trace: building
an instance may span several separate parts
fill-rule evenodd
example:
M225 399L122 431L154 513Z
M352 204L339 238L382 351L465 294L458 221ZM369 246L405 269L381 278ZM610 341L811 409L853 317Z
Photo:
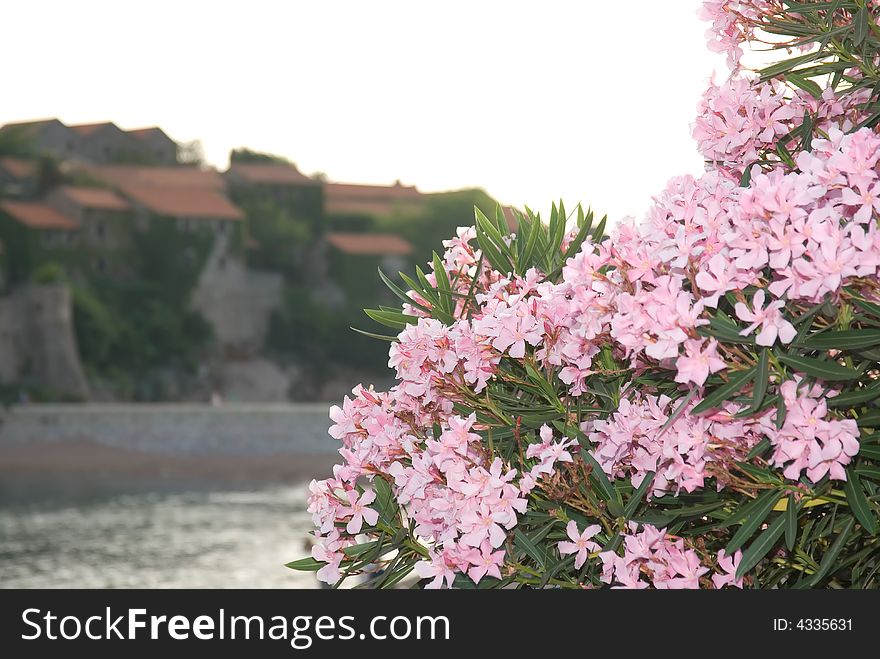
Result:
M139 143L141 153L147 161L159 165L175 165L178 161L178 144L173 140L158 126L125 131Z
M79 136L77 156L86 161L97 163L141 162L147 160L141 151L143 147L141 142L111 122L73 125L69 128Z
M31 147L37 154L54 156L60 159L65 159L77 157L80 151L80 136L56 118L42 120L10 123L0 127L0 132L15 135Z
M109 186L122 189L128 186L166 188L182 188L214 190L222 194L226 186L224 177L214 169L204 169L192 166L157 166L119 165L95 165L82 163L74 166L75 171Z
M269 202L288 213L291 217L305 221L310 225L316 234L323 230L323 189L321 183L301 173L294 164L278 163L245 163L233 162L225 174L225 178L230 197L236 202L248 209L251 214L259 213L263 205Z
M244 212L233 204L220 192L209 189L178 187L161 187L128 184L120 187L120 192L132 203L137 224L141 227L146 227L149 222L156 219L164 219L173 221L179 230L190 231L208 227L217 234L230 234L235 223L245 220Z
M56 263L60 265L72 265L83 259L78 244L79 223L46 203L38 202L5 200L0 202L0 269L4 286L27 282L41 264Z
M2 157L0 161L0 197L28 198L36 195L39 188L40 174L40 166L38 161L12 157Z
M324 185L325 203L324 209L327 216L340 218L361 216L380 217L391 215L396 209L409 209L420 206L423 202L423 196L415 186L406 186L397 181L394 185L388 186L350 184L342 183L328 183Z
M328 277L334 284L335 293L329 296L332 306L341 304L341 300L347 297L352 301L363 300L374 300L388 296L388 291L378 278L376 272L379 267L386 273L394 274L408 269L410 256L413 251L412 244L395 234L376 233L329 232L325 236L322 255Z
M79 226L77 243L89 260L89 265L93 273L121 276L130 273L130 261L129 250L133 247L132 214L131 205L113 190L92 187L60 186L52 191L46 199L47 203L67 217L74 219Z
M178 144L157 126L124 131L111 121L67 126L55 118L35 121L10 123L0 127L0 133L15 134L38 155L48 155L63 161L71 160L96 164L131 163L135 164L167 166L177 164Z

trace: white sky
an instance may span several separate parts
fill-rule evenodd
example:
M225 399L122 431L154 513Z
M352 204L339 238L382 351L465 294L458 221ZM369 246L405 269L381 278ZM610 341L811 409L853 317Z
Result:
M0 0L2 83L0 87L0 122L56 116L68 123L112 120L124 128L159 124L176 140L201 139L210 163L224 167L231 147L243 146L284 154L308 173L322 171L336 181L386 183L399 179L428 191L480 186L502 201L545 211L555 198L587 203L616 219L625 214L640 215L673 174L701 172L702 164L689 133L697 101L713 71L726 76L723 60L704 48L705 25L695 18L699 0L603 2L591 0L349 1L249 0L240 2L161 0L138 2Z

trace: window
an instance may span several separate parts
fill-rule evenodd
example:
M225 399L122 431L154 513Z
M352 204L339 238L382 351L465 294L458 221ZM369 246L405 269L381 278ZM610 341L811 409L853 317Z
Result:
M103 220L99 220L94 224L94 229L95 237L102 241L106 237L106 226Z
M99 256L94 260L94 264L95 270L101 273L105 273L107 270L107 263L105 258Z

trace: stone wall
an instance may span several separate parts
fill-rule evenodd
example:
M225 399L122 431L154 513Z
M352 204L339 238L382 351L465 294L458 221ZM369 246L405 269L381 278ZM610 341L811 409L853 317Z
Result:
M70 290L64 284L28 285L21 287L7 297L0 299L0 383L25 381L46 386L61 394L83 399L89 398L89 389L78 352L72 318L72 306Z
M227 234L218 237L202 272L192 298L193 307L210 323L220 347L254 354L262 348L267 334L271 315L281 304L283 277L278 273L249 270L241 259L229 253Z
M176 456L221 456L330 455L341 446L326 433L330 424L327 403L297 404L224 405L220 406L185 404L90 404L24 405L0 412L0 450L23 446L47 446L86 441L118 449Z

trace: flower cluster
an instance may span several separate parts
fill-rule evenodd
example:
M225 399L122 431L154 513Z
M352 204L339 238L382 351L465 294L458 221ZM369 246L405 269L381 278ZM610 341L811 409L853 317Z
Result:
M530 215L515 234L479 215L476 227L461 228L407 293L398 288L405 316L388 321L400 331L388 354L399 383L387 393L359 387L330 413L343 460L329 479L311 484L309 503L319 538L313 552L320 579L333 583L363 567L356 558L368 553L401 571L414 570L427 587L453 586L461 580L537 585L678 588L743 586L741 541L727 544L738 520L693 537L672 526L676 535L632 515L640 506L661 508L673 498L708 495L704 507L695 506L693 528L706 530L716 516L749 505L771 485L790 501L846 481L861 441L859 423L828 401L840 394L856 400L878 374L866 335L852 348L827 339L874 331L879 322L854 314L853 304L871 314L880 310L880 138L872 128L860 128L862 91L842 97L832 89L813 95L787 90L779 79L761 83L736 75L704 94L693 133L709 166L701 177L677 176L655 199L642 221L621 221L609 235L566 224L561 212L546 226ZM703 3L713 26L713 44L738 64L741 46L766 10L781 11L776 2L717 0ZM569 573L540 575L549 552L566 558ZM817 132L799 152L793 135L807 117ZM361 550L364 533L375 544Z
M846 480L844 468L859 451L859 431L855 420L828 418L828 408L822 388L817 385L799 387L799 381L787 381L779 389L787 410L782 424L772 423L767 423L764 431L774 447L772 459L774 465L784 469L785 477L794 480L799 479L803 470L811 481L817 482L827 474L833 479Z
M647 524L639 532L638 525L631 523L623 537L623 556L613 552L602 552L599 556L603 565L601 580L618 588L643 589L652 586L658 589L692 589L700 587L699 579L711 570L702 564L696 552L687 548L681 538L674 539L667 534L665 529L659 529Z
M754 84L744 76L729 80L721 85L712 84L704 94L698 107L699 113L691 132L698 145L698 149L705 159L738 177L742 175L744 168L758 160L762 151L773 149L780 138L788 134L798 126L804 116L804 108L786 98L781 84L773 81L759 84Z

